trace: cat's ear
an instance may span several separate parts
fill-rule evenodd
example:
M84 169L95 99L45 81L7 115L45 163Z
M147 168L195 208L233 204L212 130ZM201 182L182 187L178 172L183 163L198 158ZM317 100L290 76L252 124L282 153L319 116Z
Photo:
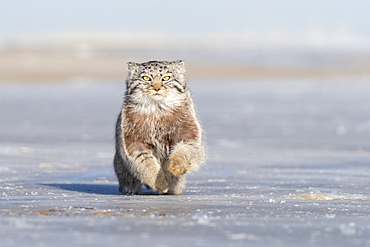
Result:
M128 62L127 65L128 73L128 77L132 77L131 78L136 76L139 72L139 67L140 67L138 63L132 62Z
M185 73L185 65L184 61L180 60L175 61L173 62L176 67L177 71L180 73Z
M138 66L138 64L134 62L128 62L127 65L128 71L132 72L136 70L137 70Z

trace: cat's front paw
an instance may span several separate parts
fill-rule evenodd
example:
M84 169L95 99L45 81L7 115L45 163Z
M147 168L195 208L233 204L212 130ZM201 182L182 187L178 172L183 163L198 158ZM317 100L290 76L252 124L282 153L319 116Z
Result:
M152 188L161 193L167 193L168 189L168 184L166 180L165 173L164 174L163 170L160 170L156 178L155 184L156 185Z
M187 166L185 165L186 163L180 158L175 156L170 158L168 166L168 170L174 175L176 176L185 174L188 170Z

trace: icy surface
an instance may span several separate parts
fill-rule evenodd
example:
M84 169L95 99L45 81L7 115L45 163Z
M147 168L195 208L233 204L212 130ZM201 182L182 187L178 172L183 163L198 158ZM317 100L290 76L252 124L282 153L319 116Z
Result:
M264 80L243 82L191 81L191 86L206 133L208 146L208 162L200 171L189 175L185 193L180 196L165 196L146 191L140 196L120 196L112 167L114 124L121 105L124 86L122 82L92 83L72 83L61 85L0 85L0 232L1 246L238 246L370 246L370 202L369 198L370 178L370 84L365 79L354 81L268 81Z

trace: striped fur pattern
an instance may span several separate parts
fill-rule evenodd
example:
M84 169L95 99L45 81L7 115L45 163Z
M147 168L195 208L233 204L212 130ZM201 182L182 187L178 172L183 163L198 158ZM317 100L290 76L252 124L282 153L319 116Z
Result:
M196 115L193 102L185 80L185 67L182 61L169 62L165 61L152 61L144 63L128 63L128 71L127 88L121 113L119 115L116 126L116 151L114 159L114 167L119 183L119 190L125 194L138 194L143 184L161 193L170 194L182 194L185 183L185 177L188 172L195 170L204 162L205 148L202 139L202 130Z

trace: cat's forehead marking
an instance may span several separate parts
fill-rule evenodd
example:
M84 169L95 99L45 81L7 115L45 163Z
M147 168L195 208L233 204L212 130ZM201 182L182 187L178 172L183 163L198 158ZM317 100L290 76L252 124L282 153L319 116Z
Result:
M154 74L161 76L162 76L171 72L167 66L163 64L155 63L151 63L149 64L144 64L142 65L143 73Z

